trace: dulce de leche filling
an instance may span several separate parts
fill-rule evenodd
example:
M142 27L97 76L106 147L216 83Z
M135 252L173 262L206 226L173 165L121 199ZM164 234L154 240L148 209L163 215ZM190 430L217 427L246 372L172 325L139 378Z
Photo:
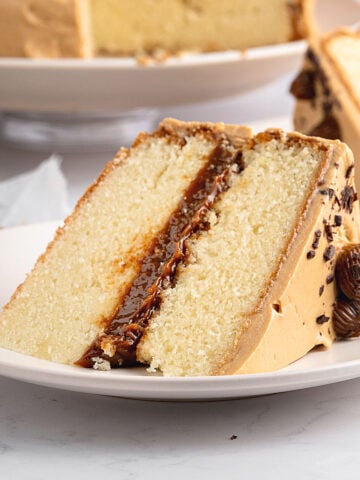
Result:
M138 274L122 298L115 315L108 320L104 333L98 336L90 347L76 363L84 367L91 367L100 359L108 361L112 367L136 365L136 348L152 316L160 307L162 300L162 292L166 289L175 285L179 265L187 263L188 255L186 243L190 236L206 230L210 227L207 218L208 214L221 194L229 188L230 171L235 167L235 171L239 173L244 169L241 152L231 152L225 145L219 144L213 151L204 167L197 174L180 201L177 208L171 215L166 225L153 241L148 252L141 261Z

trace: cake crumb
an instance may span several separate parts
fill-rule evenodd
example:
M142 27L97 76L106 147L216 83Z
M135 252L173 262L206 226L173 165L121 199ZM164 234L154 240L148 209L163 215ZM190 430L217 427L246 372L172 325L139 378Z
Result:
M101 349L103 350L104 354L110 357L114 356L116 352L116 347L112 341L108 339L108 340L103 339L101 343Z
M110 362L107 360L103 359L99 357L93 357L92 360L94 362L93 367L94 370L105 371L110 371L111 369Z

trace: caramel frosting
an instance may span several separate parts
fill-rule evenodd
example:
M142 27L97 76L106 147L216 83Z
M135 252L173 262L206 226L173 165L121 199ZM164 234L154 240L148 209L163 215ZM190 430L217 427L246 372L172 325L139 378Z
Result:
M323 155L323 165L312 194L308 199L280 268L269 287L263 302L249 319L247 330L239 335L233 351L224 360L223 366L216 374L232 374L264 372L278 369L301 357L317 345L322 345L327 348L331 346L336 337L332 322L333 306L338 293L338 288L334 280L336 255L346 244L359 242L360 236L359 219L359 207L356 194L348 201L348 190L354 192L353 163L353 156L350 150L336 141L329 141L319 154ZM301 142L303 137L298 134L289 134L291 140ZM306 297L306 310L303 306Z
M79 0L1 0L0 5L0 56L15 57L48 58L71 57L85 57L91 54L91 46L89 26L89 21L86 2Z
M310 43L310 47L306 55L302 70L292 84L291 93L296 97L297 101L294 113L294 125L297 131L307 134L332 139L339 139L348 144L353 151L355 159L360 158L360 123L359 119L360 109L359 91L356 87L357 75L350 78L352 70L356 68L356 57L350 58L339 50L342 40L360 41L360 34L349 30L341 29L322 39L314 37ZM360 189L360 168L356 168L356 187Z

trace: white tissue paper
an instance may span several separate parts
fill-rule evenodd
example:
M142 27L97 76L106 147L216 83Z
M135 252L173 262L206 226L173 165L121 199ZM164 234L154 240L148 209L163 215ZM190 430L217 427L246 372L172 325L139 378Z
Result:
M56 155L52 155L49 159L44 161L35 169L15 177L9 179L0 183L0 227L6 227L46 221L60 220L67 216L70 210L68 204L68 196L66 180L60 168L61 162L61 158Z

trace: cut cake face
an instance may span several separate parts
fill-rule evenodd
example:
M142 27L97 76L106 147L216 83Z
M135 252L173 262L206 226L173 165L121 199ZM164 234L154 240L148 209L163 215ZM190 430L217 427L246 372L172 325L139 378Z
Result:
M273 0L221 0L190 0L185 2L177 0L159 0L155 2L147 0L138 0L136 10L131 1L107 0L91 0L91 12L94 38L97 51L107 55L146 53L151 54L160 49L171 54L183 51L204 52L246 48L285 42L301 38L306 34L305 17L303 13L303 1Z
M0 316L0 343L2 347L53 361L105 369L142 363L167 375L207 375L262 372L278 369L299 358L316 345L330 346L336 337L332 320L332 309L338 293L334 276L336 255L345 246L359 241L358 204L353 184L353 156L345 144L271 130L253 137L247 128L214 124L184 123L166 119L152 135L141 134L130 150L122 149L80 201L25 281L18 289Z
M319 136L331 139L340 139L349 145L353 152L356 160L360 158L360 32L356 32L346 29L340 29L322 38L314 37L310 42L302 70L292 84L291 91L297 100L294 115L294 125L297 130L305 134ZM356 186L360 188L360 169L357 168Z

